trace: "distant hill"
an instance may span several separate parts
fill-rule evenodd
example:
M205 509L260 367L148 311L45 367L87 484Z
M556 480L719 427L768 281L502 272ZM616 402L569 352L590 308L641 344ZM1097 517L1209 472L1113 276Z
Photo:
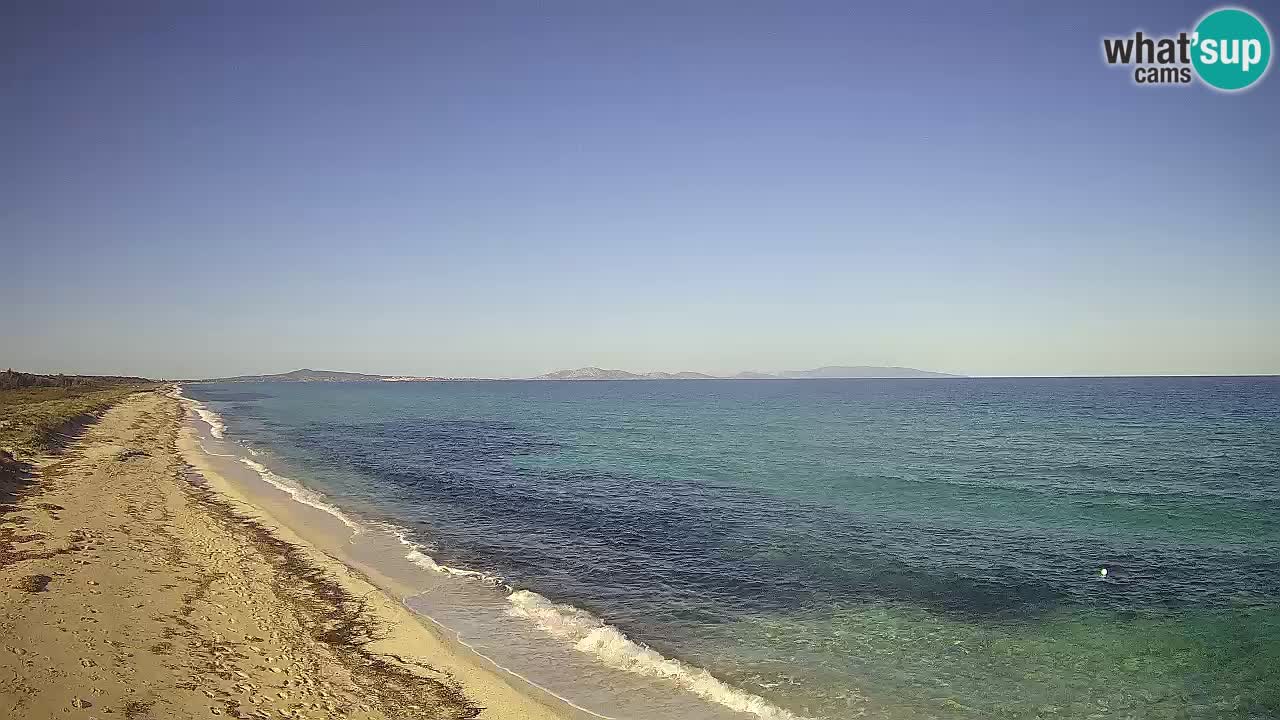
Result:
M641 375L620 370L608 370L596 367L585 367L583 368L561 370L548 373L531 378L535 380L636 380L643 379Z
M899 367L860 366L827 366L810 370L785 371L776 374L748 371L738 373L728 379L792 379L855 378L943 378L964 376ZM648 380L671 379L724 379L707 374L687 371L674 373L660 372L636 373L622 370L586 367L556 371L530 378L534 380Z
M579 368L556 371L530 378L534 380L659 380L682 379L715 379L715 376L689 371L675 372L677 373L659 372L635 373L627 371L594 367Z
M692 371L683 371L675 373L655 372L645 373L641 375L641 379L718 379L714 376Z
M778 377L799 379L848 378L955 378L964 376L938 372L920 370L912 368L888 366L826 366L809 370L786 371L779 373Z
M383 381L387 376L345 372L301 369L295 371L283 373L263 375L249 375L205 380L201 382L358 382Z

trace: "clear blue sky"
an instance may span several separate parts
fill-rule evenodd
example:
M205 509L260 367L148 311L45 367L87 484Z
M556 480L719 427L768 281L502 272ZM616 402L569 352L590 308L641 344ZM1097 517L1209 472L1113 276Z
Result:
M1280 80L1275 70L1248 94L1220 95L1201 86L1141 88L1101 60L1101 36L1186 30L1214 4L1157 2L986 3L897 2L455 3L9 3L0 19L0 158L0 364L22 369L186 377L317 368L412 374L523 375L586 364L642 370L775 370L831 364L892 364L971 374L1277 373L1280 363ZM1276 33L1280 6L1254 5Z

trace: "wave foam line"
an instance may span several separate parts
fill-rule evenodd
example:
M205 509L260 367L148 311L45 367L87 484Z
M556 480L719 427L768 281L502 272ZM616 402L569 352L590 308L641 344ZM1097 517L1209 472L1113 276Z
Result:
M176 385L170 396L187 404L198 414L201 419L210 426L210 434L217 439L223 439L226 427L219 415L210 410L202 403L183 395L181 385Z
M320 510L334 516L358 534L363 531L363 527L336 507L324 501L324 496L272 471L258 462L232 454L211 453L201 442L201 447L207 454L235 458L255 471L264 481L288 494L296 501ZM211 428L210 433L214 438L222 439L225 429L225 425L217 414L205 408L203 404L182 394L182 385L174 385L170 396L191 406ZM246 446L247 451L256 456L260 455L257 451Z
M502 672L509 674L555 698L581 713L603 720L616 720L613 717L601 714L579 705L524 675L501 664L491 657L483 653L480 649L469 643L456 631L443 624L434 618L410 606L406 602L409 598L405 598L401 605L419 617L424 618L434 624L460 645L468 649L488 662Z
M356 533L363 532L363 527L332 504L325 502L324 496L272 471L260 463L245 457L236 457L239 461L252 469L267 483L288 494L296 501L327 513L337 518Z
M209 449L204 443L197 439L197 444L206 455L220 457L239 458L239 456L234 454L220 453L215 452Z
M623 632L590 613L570 605L556 604L540 594L520 589L508 597L510 615L531 621L541 630L561 640L571 643L576 650L595 657L606 666L641 676L664 678L702 698L736 711L753 714L764 720L804 720L798 716L771 704L763 698L732 686L714 677L709 671L664 656L645 645L629 639Z
M456 568L441 564L425 552L423 546L410 540L404 529L390 525L390 530L409 551L405 559L429 571L477 580L494 587L500 587L508 593L509 615L533 622L541 630L558 639L570 642L576 650L592 656L610 668L643 676L664 678L702 698L736 711L753 714L764 720L806 720L771 704L763 698L732 686L714 677L709 671L664 656L645 645L631 640L623 632L590 613L570 605L556 604L540 594L525 590L516 590L504 582L502 578L471 570Z
M220 439L224 438L225 426L219 416L199 405L194 408L201 419L210 425L210 434L215 438Z
M387 528L396 536L400 543L409 549L408 553L404 556L406 560L426 570L452 576L478 580L484 584L493 587L501 587L510 590L501 577L496 576L477 571L454 567L438 563L435 559L423 551L423 546L409 539L405 530L394 525Z

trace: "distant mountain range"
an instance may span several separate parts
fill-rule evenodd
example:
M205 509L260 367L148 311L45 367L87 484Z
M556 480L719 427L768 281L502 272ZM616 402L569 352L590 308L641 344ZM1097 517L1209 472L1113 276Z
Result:
M824 379L847 378L951 378L964 376L899 367L865 366L827 366L808 370L784 371L775 374L745 371L727 378L691 371L634 373L629 371L591 367L555 371L527 379L536 380L588 381L593 380L674 380L697 379ZM462 380L477 380L483 378L458 378L381 375L305 369L285 373L239 376L193 381L200 382L326 382L334 383L355 382L420 382Z
M849 378L953 378L965 376L901 367L871 366L825 366L820 368L769 373L745 371L732 375L730 379L826 379ZM575 369L557 371L530 378L534 380L643 380L666 379L720 379L716 376L695 372L685 372L669 373L663 372L633 373L628 371L604 369L595 366Z

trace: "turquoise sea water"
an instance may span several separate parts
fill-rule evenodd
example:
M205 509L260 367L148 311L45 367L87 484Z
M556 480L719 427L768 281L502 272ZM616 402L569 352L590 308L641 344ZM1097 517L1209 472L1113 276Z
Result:
M742 717L885 718L1280 718L1280 380L1273 378L1145 378L1136 379L532 382L188 385L184 392L223 416L227 438L255 449L272 469L302 482L360 517L394 524L440 564L482 572L533 642L562 643L579 656L738 708ZM738 695L685 676L705 668ZM662 661L679 659L680 670L664 677ZM479 619L466 632L483 637Z

